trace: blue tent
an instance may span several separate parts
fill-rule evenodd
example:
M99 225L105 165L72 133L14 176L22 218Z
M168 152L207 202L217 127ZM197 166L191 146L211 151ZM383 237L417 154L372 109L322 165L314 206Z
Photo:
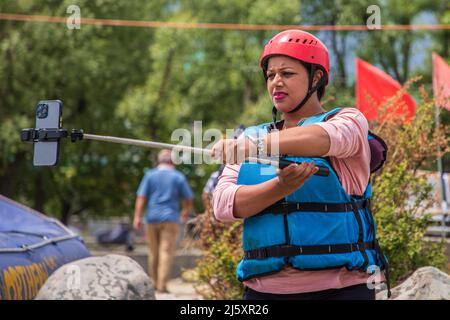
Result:
M19 299L33 299L47 279L57 268L69 262L90 256L90 253L79 236L67 228L57 220L46 216L34 210L0 195L0 300Z

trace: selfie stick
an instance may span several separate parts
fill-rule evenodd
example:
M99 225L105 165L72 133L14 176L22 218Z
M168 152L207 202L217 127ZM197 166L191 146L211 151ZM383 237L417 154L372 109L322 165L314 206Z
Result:
M78 130L74 129L69 133L66 129L31 129L23 129L21 133L21 140L34 142L57 141L62 138L66 138L70 137L72 142L76 142L78 140L91 140L116 143L130 145L152 148L168 149L172 150L173 149L201 154L206 154L211 155L211 150L207 149L157 142L109 136L105 136L89 134L85 134L82 129ZM273 166L282 169L295 162L280 157L276 158L247 157L246 160L250 162L272 165ZM314 174L320 176L329 176L329 170L327 167L317 166L320 169Z

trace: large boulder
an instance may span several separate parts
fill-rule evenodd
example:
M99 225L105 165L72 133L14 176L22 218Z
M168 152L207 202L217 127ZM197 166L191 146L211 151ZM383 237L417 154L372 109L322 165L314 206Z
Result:
M450 276L436 268L432 267L423 267L418 269L406 280L401 284L391 290L392 295L389 299L398 300L450 300ZM377 293L377 300L386 300L387 298L386 290Z
M112 254L100 257L91 257L75 261L64 265L54 272L47 280L36 297L37 300L155 300L154 287L152 281L138 263L126 256Z

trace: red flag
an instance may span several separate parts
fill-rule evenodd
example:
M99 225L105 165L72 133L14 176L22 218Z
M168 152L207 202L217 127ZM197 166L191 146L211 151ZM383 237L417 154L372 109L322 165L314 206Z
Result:
M433 52L432 54L433 72L433 92L436 99L436 105L440 107L444 107L450 111L450 67L442 57L437 54Z
M356 103L358 107L368 120L384 120L386 115L397 115L405 116L408 123L414 115L416 108L416 104L413 98L407 93L395 101L386 111L385 115L378 115L378 108L401 89L401 85L385 72L370 64L356 57Z

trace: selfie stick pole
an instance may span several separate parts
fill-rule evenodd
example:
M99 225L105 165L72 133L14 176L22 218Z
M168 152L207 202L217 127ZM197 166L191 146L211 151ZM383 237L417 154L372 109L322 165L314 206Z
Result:
M146 141L133 139L123 138L108 136L104 136L89 134L83 134L83 139L100 141L139 146L143 147L167 149L173 149L201 154L211 155L211 150L207 149L164 143L150 141ZM278 168L285 168L290 164L295 162L283 159L271 159L252 157L245 158L250 162L272 165ZM319 170L314 174L321 176L328 176L329 172L328 168L320 166L318 166Z
M72 129L71 133L65 129L38 129L30 128L21 130L21 141L41 142L58 141L62 138L70 138L72 142L76 142L78 140L91 140L116 143L130 145L145 147L166 149L182 151L211 155L212 151L208 149L179 145L157 142L109 136L86 134L81 130ZM251 162L270 165L282 169L295 162L281 158L282 157L275 158L247 157L246 160ZM320 176L329 176L329 168L322 166L318 166L319 170L314 174Z

